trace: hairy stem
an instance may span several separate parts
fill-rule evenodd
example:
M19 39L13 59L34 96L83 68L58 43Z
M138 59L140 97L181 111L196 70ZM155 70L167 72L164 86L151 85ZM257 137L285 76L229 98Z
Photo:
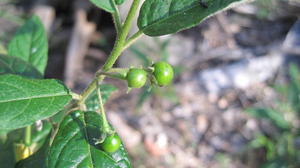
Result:
M105 71L109 70L114 64L120 55L123 50L123 47L126 41L126 39L132 25L132 21L133 21L137 10L139 5L140 0L134 0L132 4L126 19L119 36L118 37L114 46L113 50L110 55L103 67L102 70Z
M100 108L100 113L102 117L103 125L105 133L106 132L110 132L110 127L107 120L105 111L102 98L101 90L99 84L97 86L97 94L99 102Z
M122 28L122 24L119 10L115 2L116 1L111 1L113 2L113 6L115 10L114 14L113 12L112 14L113 20L117 34L119 34Z
M119 35L118 35L113 49L110 55L102 68L101 72L102 71L105 72L112 68L116 61L120 55L122 53L125 42L131 27L136 13L139 6L140 0L134 0L132 4L126 19L124 25L123 25ZM98 82L99 80L100 82L106 77L103 75L97 75L95 79L92 82L81 95L81 99L79 100L79 104L84 104L85 101L90 94L97 88Z
M116 79L125 80L126 78L126 76L122 74L114 73L102 72L99 74L104 75L108 77Z
M70 92L70 94L72 97L72 99L76 100L80 100L81 96L73 92Z
M139 31L132 35L125 43L123 49L124 51L126 49L130 46L143 35L143 33L140 29Z

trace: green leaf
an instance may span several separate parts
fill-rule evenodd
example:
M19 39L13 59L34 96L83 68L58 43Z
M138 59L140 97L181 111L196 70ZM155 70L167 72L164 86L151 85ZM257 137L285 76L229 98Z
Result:
M96 6L110 13L114 13L115 12L115 8L114 8L112 0L90 0L90 2L94 4Z
M46 141L40 149L35 153L26 159L19 161L15 166L15 168L47 168L46 165L46 160L47 154L49 147L50 136L46 136L48 137Z
M90 111L94 111L98 109L99 109L99 102L98 98L97 93L95 90L94 93L93 91L87 99L86 102L87 109ZM105 104L109 97L112 93L113 92L117 90L117 88L112 85L106 84L102 84L104 85L100 85L101 92L103 104Z
M4 144L0 143L0 167L3 168L13 168L15 164L14 147L14 142L19 141L20 141L21 138L23 138L23 134L22 131L18 130L16 130L7 134L7 139Z
M44 28L43 25L40 20L37 16L34 16L28 20L23 26L19 28L12 40L10 42L8 46L8 55L18 57L25 61L29 62L30 63L38 69L40 73L44 74L45 69L47 64L48 54L48 45L46 33Z
M32 127L32 133L31 142L34 143L38 144L39 145L44 143L46 137L48 136L52 129L52 125L47 121L43 121L41 127L42 127L41 130L37 130L37 128L36 127Z
M95 145L96 139L100 138L102 134L101 130L103 130L102 125L102 118L98 113L94 112L87 112L75 111L69 115L64 118L60 125L59 129L55 138L51 146L48 154L47 163L48 168L69 168L73 167L80 168L129 168L131 167L127 152L125 150L122 144L119 150L112 154L103 152L99 146L100 145Z
M4 144L1 144L0 142L0 163L1 167L6 168L13 168L15 163L13 147L13 143L10 141L9 141Z
M281 113L276 111L272 109L266 108L249 108L251 109L247 109L246 112L257 118L261 119L265 119L271 121L272 123L273 124L279 128L284 129L288 129L289 127L289 123L286 121Z
M59 81L50 79L45 80L32 79L28 79L15 75L0 75L0 129L14 129L24 127L33 123L38 120L41 120L49 117L53 115L63 108L69 101L71 97L67 88L62 84Z
M15 144L13 143L19 142L23 139L24 133L24 129L18 129L13 131L8 134L8 139L2 148L1 143L0 144L0 163L1 167L3 166L6 168L13 168L11 167L20 168L45 168L45 163L47 149L49 146L50 134L52 126L49 122L43 121L43 126L42 130L38 131L37 132L36 128L32 127L32 141L34 148L34 150L38 149L38 151L36 152L28 158L20 161L14 166L15 162L14 149ZM1 150L6 149L3 151Z
M46 168L46 163L45 159L47 155L47 148L43 148L45 147L42 148L32 155L26 159L20 161L16 164L15 168Z
M249 0L201 0L209 6L206 8L200 5L200 0L146 0L143 4L141 8L138 20L138 26L140 30L147 35L152 36L158 36L175 33L181 30L183 30L197 25L205 19L217 13L218 12L231 7L238 3L247 1Z
M3 74L14 74L23 76L31 78L42 78L42 74L34 67L29 63L28 63L17 57L12 56L2 55L0 53L0 75Z
M68 111L68 109L65 109L60 111L50 118L51 122L54 124L59 124L61 122L65 115Z

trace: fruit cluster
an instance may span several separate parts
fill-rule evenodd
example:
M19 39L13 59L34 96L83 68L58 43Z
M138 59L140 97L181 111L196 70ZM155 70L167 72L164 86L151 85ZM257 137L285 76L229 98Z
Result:
M125 79L127 82L129 88L140 88L144 86L147 80L148 73L151 76L150 79L151 84L154 84L162 87L167 85L171 83L172 79L173 79L174 73L173 69L171 65L163 61L160 61L155 63L150 67L146 69L142 68L130 68L127 73ZM106 152L110 153L114 153L115 152L119 149L121 145L121 141L119 136L118 135L114 133L107 136L101 144L102 149Z
M173 79L174 73L172 66L166 62L162 61L160 61L155 63L149 68L151 77L151 84L155 84L159 86L165 86L171 83L172 79ZM140 88L145 85L145 84L147 80L147 71L141 68L130 68L126 76L126 78L128 85L129 88Z

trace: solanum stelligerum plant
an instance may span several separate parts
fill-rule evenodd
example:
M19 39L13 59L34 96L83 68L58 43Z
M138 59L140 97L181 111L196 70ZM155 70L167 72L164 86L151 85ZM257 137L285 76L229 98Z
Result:
M148 67L117 68L113 67L118 58L124 50L131 46L141 35L158 36L175 33L181 30L189 28L198 24L206 18L247 0L145 0L140 8L141 0L132 0L126 19L122 21L117 5L122 5L125 0L89 0L93 4L111 14L116 27L117 37L114 46L104 65L97 71L93 80L83 92L79 94L74 93L61 82L54 79L43 79L48 57L48 42L44 28L39 18L34 16L28 19L25 24L20 27L7 46L7 55L0 55L0 166L7 168L13 167L22 168L113 168L130 168L131 164L124 146L118 134L107 120L104 105L110 95L116 88L111 85L102 83L105 78L110 77L126 81L129 89L140 88L148 81L149 84L163 87L171 83L173 76L172 66L166 62L155 62ZM137 25L139 29L135 34L129 36L135 17L138 17ZM9 151L15 150L13 154Z

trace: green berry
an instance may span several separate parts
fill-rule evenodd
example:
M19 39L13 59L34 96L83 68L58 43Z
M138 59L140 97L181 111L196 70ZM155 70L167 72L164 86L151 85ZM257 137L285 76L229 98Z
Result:
M162 61L158 62L153 65L154 70L153 73L154 78L155 76L156 81L159 86L165 86L171 83L172 80L174 75L173 69L171 65L166 62Z
M111 153L115 152L119 149L121 144L121 140L117 134L113 134L113 135L108 136L101 145L103 150L106 152Z
M126 79L127 79L128 87L131 88L140 88L145 85L145 84L147 80L147 75L146 71L145 71L142 69L135 68L131 68L127 74Z

